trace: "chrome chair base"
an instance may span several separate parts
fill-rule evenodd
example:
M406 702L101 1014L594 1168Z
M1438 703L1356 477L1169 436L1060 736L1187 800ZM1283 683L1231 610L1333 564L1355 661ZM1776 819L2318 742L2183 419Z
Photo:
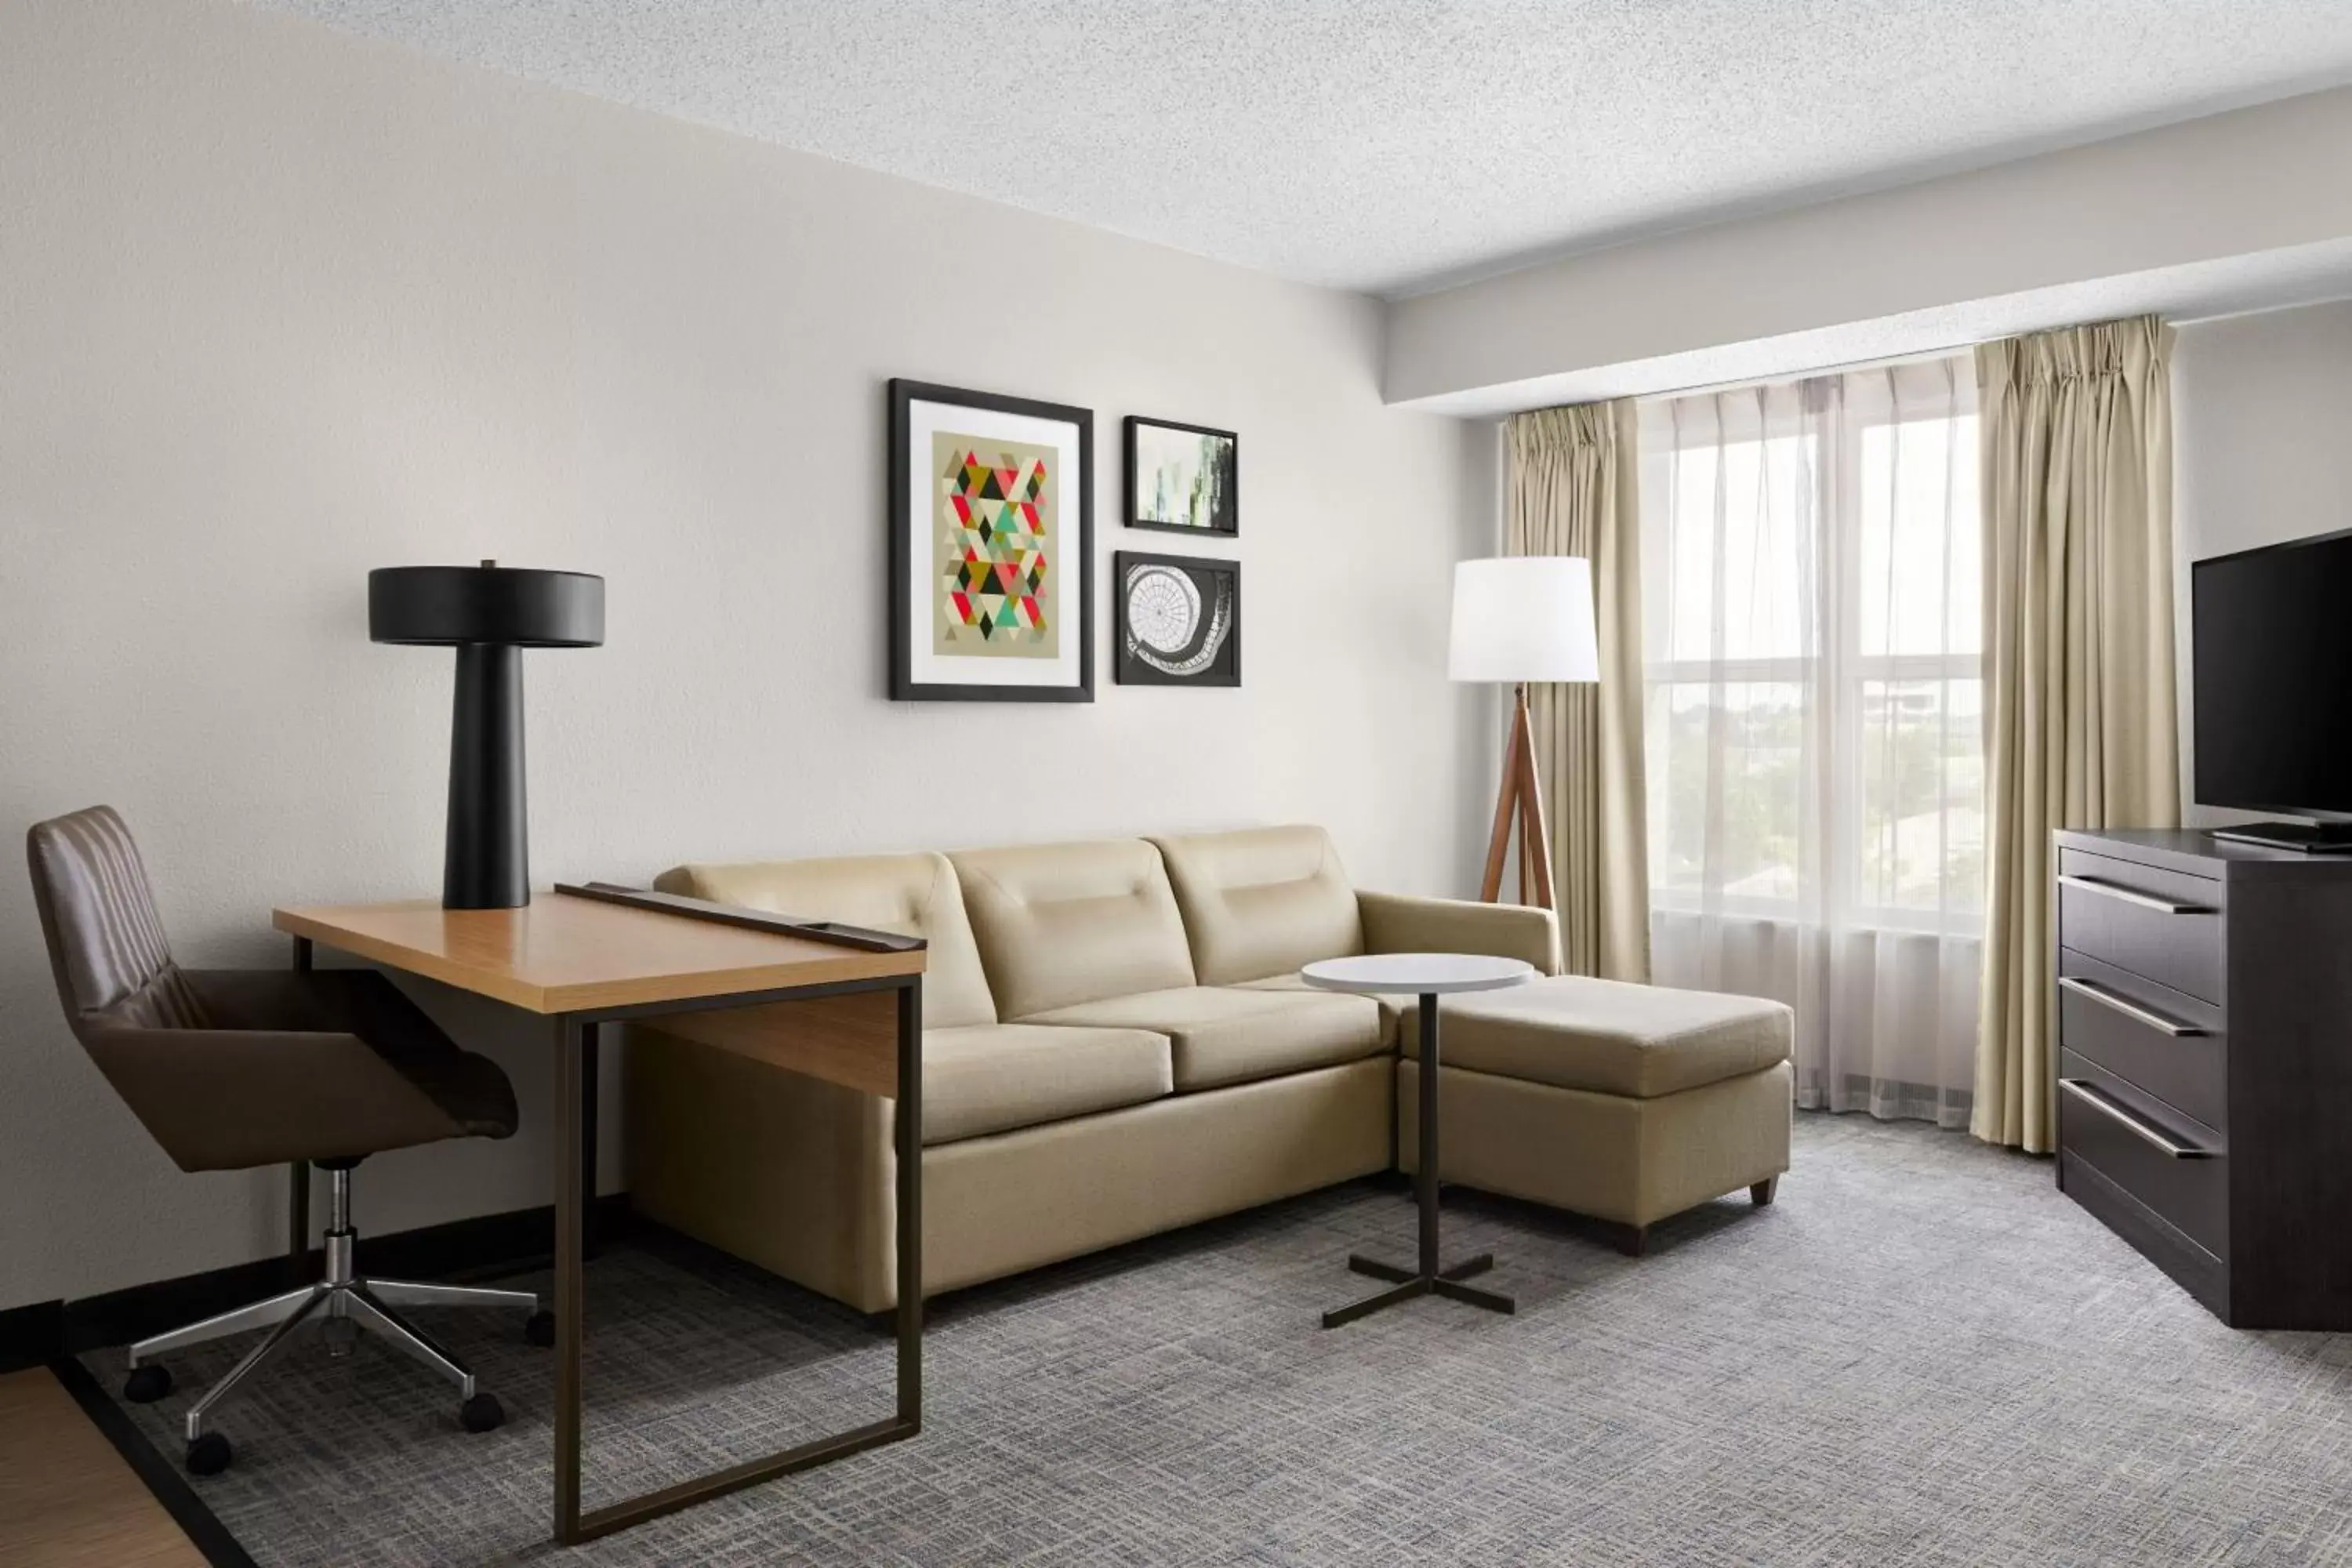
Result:
M403 1307L462 1307L513 1310L527 1312L526 1337L536 1345L552 1343L552 1321L532 1292L358 1277L352 1268L355 1235L349 1224L349 1171L334 1170L333 1216L325 1234L326 1278L313 1284L137 1342L129 1348L125 1398L143 1403L162 1397L172 1389L168 1370L152 1363L158 1355L267 1327L271 1331L188 1409L184 1423L191 1468L206 1475L226 1467L229 1452L224 1438L205 1431L212 1412L256 1371L289 1343L298 1330L311 1322L331 1330L331 1349L344 1354L359 1330L373 1334L455 1385L461 1400L460 1422L470 1431L488 1431L500 1424L504 1415L495 1397L480 1389L467 1365L396 1310Z

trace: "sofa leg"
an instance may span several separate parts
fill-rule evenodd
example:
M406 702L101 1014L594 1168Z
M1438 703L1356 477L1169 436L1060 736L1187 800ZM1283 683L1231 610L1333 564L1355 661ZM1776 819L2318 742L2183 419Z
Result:
M1640 1258L1645 1254L1648 1232L1648 1227L1642 1226L1620 1225L1614 1227L1614 1243L1620 1253L1632 1258Z
M1767 1206L1772 1204L1777 1194L1777 1186L1780 1178L1777 1174L1763 1181L1750 1184L1749 1193L1753 1205L1759 1207Z

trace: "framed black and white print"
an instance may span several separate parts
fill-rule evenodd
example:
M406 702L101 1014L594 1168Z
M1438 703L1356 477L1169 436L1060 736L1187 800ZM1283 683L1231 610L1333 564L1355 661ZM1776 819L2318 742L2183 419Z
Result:
M1231 688L1241 685L1239 562L1218 559L1118 552L1114 557L1117 642L1114 674L1118 683Z
M889 384L889 692L894 700L1091 701L1093 698L1092 567L1092 412L1087 409L893 378Z
M1237 437L1234 432L1129 416L1124 422L1128 527L1231 537L1238 534L1238 478Z

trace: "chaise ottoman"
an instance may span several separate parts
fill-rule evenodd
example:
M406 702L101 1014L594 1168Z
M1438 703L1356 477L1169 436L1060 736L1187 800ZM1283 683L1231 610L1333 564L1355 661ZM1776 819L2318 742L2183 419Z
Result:
M1792 1015L1786 1005L1769 1000L1559 975L1512 989L1444 999L1440 1046L1442 1180L1558 1207L1612 1224L1622 1251L1642 1253L1650 1224L1745 1186L1756 1205L1769 1205L1790 1162ZM1409 1012L1401 1020L1398 1095L1400 1164L1412 1172L1418 1142L1418 1019Z

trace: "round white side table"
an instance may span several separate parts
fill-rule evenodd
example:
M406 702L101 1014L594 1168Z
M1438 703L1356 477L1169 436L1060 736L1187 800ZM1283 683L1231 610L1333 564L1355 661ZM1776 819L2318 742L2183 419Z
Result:
M1418 1265L1410 1269L1360 1255L1349 1257L1350 1270L1391 1282L1392 1288L1322 1316L1324 1327L1334 1328L1401 1302L1432 1293L1504 1314L1516 1311L1513 1299L1462 1283L1495 1266L1492 1254L1481 1254L1449 1268L1441 1267L1438 1163L1439 995L1507 988L1536 977L1534 967L1518 960L1469 954L1398 953L1322 960L1301 968L1303 982L1318 989L1361 994L1410 994L1418 995L1419 1102L1416 1190L1419 1206Z

